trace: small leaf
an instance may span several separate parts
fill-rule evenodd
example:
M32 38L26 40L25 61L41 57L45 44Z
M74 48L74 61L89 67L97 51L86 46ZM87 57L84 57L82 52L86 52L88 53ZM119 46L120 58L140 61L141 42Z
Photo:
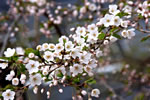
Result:
M98 35L98 39L103 40L105 37L105 33L101 33Z
M88 50L88 47L86 46L85 45L82 49L83 51Z
M18 56L14 56L13 55L12 60L17 61L18 60Z
M11 57L0 57L0 59L11 61L12 60Z
M14 90L14 87L12 85L8 84L8 86L7 84L3 90L5 90L9 89Z
M87 35L85 38L84 36L85 41L87 41L88 37Z
M118 13L116 16L123 17L124 16L128 16L130 14L123 12Z
M29 53L33 53L38 56L39 55L40 55L38 50L35 50L31 48L27 48L25 51L25 54L28 55Z
M104 25L100 27L99 26L99 30L98 28L99 32L100 32L105 28Z
M140 19L144 18L140 13L138 16Z
M74 78L73 81L73 83L79 83L80 82L80 78Z
M149 39L150 38L150 34L149 36L143 37L141 40L141 42L143 42Z
M61 72L57 74L57 77L61 77L62 78L64 76Z
M25 73L26 67L25 69L25 65L21 64L20 67L21 72Z
M113 33L113 36L119 39L121 39L121 36L115 33Z
M111 34L116 30L119 28L117 27L115 27L111 29L110 32Z
M95 80L92 78L91 78L87 80L86 79L85 83L92 84L96 84L96 80Z

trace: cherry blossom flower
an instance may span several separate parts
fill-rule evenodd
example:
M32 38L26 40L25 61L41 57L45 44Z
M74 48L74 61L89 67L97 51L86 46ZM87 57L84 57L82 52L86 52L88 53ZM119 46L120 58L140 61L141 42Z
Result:
M2 69L6 69L4 68L8 67L8 63L5 63L8 61L1 59L0 60L1 61L5 61L2 63L0 63L0 68Z
M61 50L65 50L64 49L63 43L59 43L57 44L56 44L55 48L55 52L58 52L56 53L63 51Z
M116 9L119 7L116 5L109 5L109 13L110 13L114 15L118 14L120 11Z
M91 93L91 96L95 97L99 97L100 92L99 89L93 89Z
M11 69L10 74L7 75L5 79L11 81L12 79L15 75L15 73L13 69L12 71Z
M33 72L38 72L39 68L38 70L39 64L39 62L38 61L30 60L29 61L26 65L27 70L28 68L29 74L35 73Z
M16 86L19 84L19 79L17 78L13 78L12 80L12 84Z
M115 16L113 19L113 25L118 26L120 25L121 21L120 17L119 16Z
M49 45L49 50L55 50L55 45L51 43Z
M84 36L86 33L86 29L83 27L77 27L76 31L75 31L77 35L82 36Z
M29 78L30 84L31 86L40 85L42 82L42 78L40 74L38 73L34 75L30 75L30 80Z
M7 49L4 53L5 57L12 57L15 53L15 49L7 48Z
M105 17L101 19L103 24L104 24L105 27L110 27L108 26L113 25L113 17L115 16L107 14L104 16Z
M16 54L19 55L24 55L25 52L23 48L21 47L17 47L16 50Z
M74 45L71 41L69 41L65 43L65 50L67 51L71 51L73 49Z
M91 3L88 7L89 10L94 11L98 8L97 7L94 3Z
M15 92L10 90L11 89L7 89L6 91L2 93L2 95L4 99L5 100L14 100L15 94Z
M73 76L79 75L78 74L83 72L83 66L78 64L74 64L74 65L70 67L70 73L71 71Z
M46 61L53 61L54 57L53 59L53 53L49 51L45 51L43 56Z

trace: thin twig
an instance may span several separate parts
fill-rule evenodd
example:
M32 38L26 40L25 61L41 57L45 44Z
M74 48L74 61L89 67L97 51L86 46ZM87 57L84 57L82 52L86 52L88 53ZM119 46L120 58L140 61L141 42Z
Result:
M113 88L108 84L107 83L107 82L103 80L99 81L109 90L115 95L115 97L119 99L120 100L124 100L121 96L117 95L117 94Z
M9 37L13 28L15 27L15 23L21 19L21 18L20 14L19 17L18 15L15 21L14 19L14 22L10 25L11 29L9 30L8 31L3 41L3 45L2 45L0 53L0 58L2 56L5 49L7 45Z
M139 29L139 31L145 33L150 34L150 31L148 30Z

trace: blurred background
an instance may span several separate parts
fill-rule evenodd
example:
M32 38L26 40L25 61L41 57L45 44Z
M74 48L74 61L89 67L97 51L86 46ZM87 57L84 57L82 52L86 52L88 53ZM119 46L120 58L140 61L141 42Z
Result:
M97 84L93 85L93 87L98 87L101 91L101 93L100 98L93 98L93 100L150 100L150 41L148 40L144 42L140 41L142 37L146 36L146 35L138 31L136 31L136 35L133 39L129 40L125 40L123 39L118 41L112 45L108 46L105 51L106 53L105 57L99 59L99 67L97 71L96 70L97 78L96 76ZM69 31L72 26L73 27L77 26L78 24L83 25L97 21L97 19L88 21L75 19L75 18L70 19L70 22L67 18L69 17L64 16L61 24L60 24L50 28L50 35L47 36L39 31L40 25L41 19L43 22L47 19L41 15L38 19L34 16L29 16L27 22L21 19L16 21L18 21L19 25L15 28L19 27L19 31L12 32L9 37L7 41L7 46L5 47L12 47L35 48L38 44L42 44L46 42L48 43L53 42L53 43L57 43L58 38L62 35L68 35L73 33ZM58 91L58 87L53 87L53 91L51 94L51 98L47 100L72 100L72 92L76 92L75 91L72 87L65 87L59 86L64 89L64 91L61 95ZM40 93L40 91L36 96L31 89L25 93L24 98L26 100L46 100L46 93L45 95ZM66 6L69 4L78 4L82 5L82 0L53 0L58 4L62 4L60 5ZM2 16L2 14L7 14L9 10L10 6L8 5L6 0L1 0L0 3L0 16ZM7 36L7 31L1 31L5 23L1 21L0 24L0 48L2 49L5 37ZM111 2L105 3L100 6L103 8L108 8L108 4L112 4L118 1L116 0ZM43 88L47 89L48 85L44 84L39 88ZM15 20L9 20L8 24L10 24ZM145 22L144 24L142 20L139 22L144 26L145 26ZM21 96L20 98L16 100L22 100ZM87 97L85 97L84 100L87 100Z

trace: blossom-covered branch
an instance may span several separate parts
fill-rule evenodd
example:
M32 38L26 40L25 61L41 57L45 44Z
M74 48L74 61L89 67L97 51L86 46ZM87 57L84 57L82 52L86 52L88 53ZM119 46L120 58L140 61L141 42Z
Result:
M48 83L50 88L59 84L63 84L63 86L71 86L75 88L77 92L78 98L83 98L81 97L87 94L90 100L92 95L92 97L99 97L100 93L99 88L91 89L91 85L97 82L94 79L94 70L96 70L97 64L97 57L103 56L103 49L107 45L113 43L119 39L124 38L130 39L135 36L134 28L129 27L128 18L131 12L125 11L129 9L123 9L123 11L119 10L117 5L109 5L109 12L102 18L96 23L93 23L84 27L85 26L79 26L75 28L71 28L71 31L73 31L76 33L69 36L70 37L62 36L60 37L57 44L49 43L43 43L42 45L38 45L35 50L31 48L24 49L20 47L14 48L8 48L4 53L4 57L1 57L0 67L3 69L9 68L10 72L6 77L6 81L10 81L12 82L11 86L3 88L2 96L4 100L11 99L13 100L15 96L15 91L20 90L25 91L29 86L33 87L33 92L36 94L38 90L38 86L44 83ZM51 91L44 91L42 88L41 92L47 94L47 98L50 98ZM60 88L59 91L61 93L64 91ZM24 86L22 87L18 84L23 84ZM74 100L77 97L73 97Z

